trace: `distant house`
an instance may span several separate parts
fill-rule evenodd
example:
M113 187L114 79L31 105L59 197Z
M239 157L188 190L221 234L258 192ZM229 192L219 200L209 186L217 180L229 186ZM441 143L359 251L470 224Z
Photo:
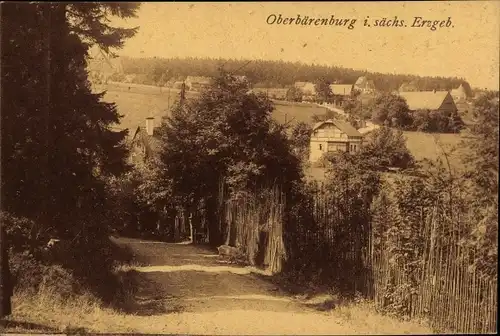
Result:
M141 164L152 158L157 154L159 147L159 127L155 127L154 123L155 121L154 117L148 117L145 121L145 127L138 126L136 130L133 135L131 142L131 155L130 159L131 163L136 164Z
M350 96L353 88L353 85L351 84L331 84L330 87L331 90L333 95L346 96Z
M350 97L353 91L353 85L351 84L331 84L330 87L332 93L334 97L334 105L342 107L346 98Z
M366 79L368 78L364 76L360 76L362 77L359 77L354 85L354 89L355 89L363 93L369 93L367 94L375 93L376 89L373 80Z
M452 89L450 93L453 99L457 102L465 100L468 98L467 95L466 91L463 85L462 84L456 89Z
M325 153L356 152L360 150L362 145L363 137L352 125L342 121L329 119L314 125L310 141L310 157L309 159L311 163L317 162Z
M326 107L315 104L309 103L280 101L278 100L273 100L274 105L274 109L272 113L272 116L274 120L281 124L287 124L292 126L300 122L303 122L309 124L313 124L313 116L323 116L329 111ZM292 128L291 127L287 129L291 132Z
M315 84L311 82L294 82L294 87L299 89L302 91L304 100L312 100L316 94Z
M400 92L399 95L404 98L405 98L410 110L412 111L421 110L440 111L454 113L452 112L457 112L457 107L452 97L449 92L445 91L420 91L416 92Z
M407 83L403 83L400 87L399 90L399 92L414 92L419 91L418 88L418 87L415 82L411 82Z
M185 81L185 83L187 87L190 91L199 91L207 87L211 84L211 78L207 77L199 76L188 76Z

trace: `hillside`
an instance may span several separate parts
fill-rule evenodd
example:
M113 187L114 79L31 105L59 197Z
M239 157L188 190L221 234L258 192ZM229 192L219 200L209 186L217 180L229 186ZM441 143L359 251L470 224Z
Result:
M145 122L145 118L151 116L155 117L155 123L159 124L162 116L169 115L169 109L178 101L180 93L179 90L162 88L150 86L118 83L112 83L106 85L96 86L94 91L106 91L103 101L116 103L119 112L123 117L120 125L116 126L119 128L128 128L131 132L138 126L144 126ZM190 92L186 93L187 99L197 94Z
M107 102L115 102L118 108L118 112L124 116L121 123L117 128L126 128L133 129L139 126L143 126L145 118L151 116L155 117L155 122L159 123L162 116L168 115L169 109L178 101L180 93L179 89L163 88L154 86L111 82L107 84L94 86L94 91L107 91L103 99ZM327 109L310 103L292 103L284 101L273 100L275 105L275 109L272 114L273 118L278 122L283 124L286 123L293 125L298 122L302 122L311 123L313 115L324 115ZM198 96L197 92L186 91L187 99Z
M444 160L443 150L449 156L450 164L453 169L460 170L463 166L460 156L464 154L465 149L461 145L461 141L465 139L463 134L450 134L436 133L432 134L420 132L411 132L405 131L404 134L406 138L406 145L417 161L420 161L426 159L434 161L440 157Z
M336 66L313 65L297 62L292 62L257 60L212 59L206 58L163 59L159 58L136 58L122 57L123 74L140 74L141 84L149 84L164 83L170 80L181 80L189 76L216 76L220 65L227 71L234 72L238 75L245 75L251 83L261 88L265 87L272 88L282 88L293 85L295 81L309 81L314 82L320 79L324 79L341 84L354 84L360 76L366 76L373 80L377 89L381 91L390 92L398 89L405 83L413 82L421 91L440 90L450 90L462 84L466 87L470 86L464 79L451 77L425 77L413 75L397 74L386 74L353 69Z

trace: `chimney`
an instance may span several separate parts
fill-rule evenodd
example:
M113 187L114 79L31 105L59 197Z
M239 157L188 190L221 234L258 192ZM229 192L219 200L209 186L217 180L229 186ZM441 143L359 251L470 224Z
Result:
M151 136L153 135L154 123L154 117L147 117L146 120L146 130L148 135Z

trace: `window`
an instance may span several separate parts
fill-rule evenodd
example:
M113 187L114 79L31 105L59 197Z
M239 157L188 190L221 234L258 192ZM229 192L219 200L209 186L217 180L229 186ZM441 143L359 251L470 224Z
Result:
M319 150L322 150L322 144L319 144Z

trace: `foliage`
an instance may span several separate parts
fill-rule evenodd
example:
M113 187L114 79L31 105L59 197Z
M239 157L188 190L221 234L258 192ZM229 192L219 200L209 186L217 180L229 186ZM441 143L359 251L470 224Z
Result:
M313 115L311 118L311 120L315 123L325 121L330 119L339 120L344 120L345 118L344 116L332 110L328 109L327 109L325 113L321 115Z
M248 91L248 86L229 74L222 72L214 80L213 85L201 93L199 98L179 104L174 108L172 115L161 125L162 140L160 160L161 183L169 185L176 204L194 208L203 199L207 202L210 214L215 214L213 207L220 184L223 180L229 188L229 195L236 197L239 193L256 190L260 187L273 184L285 186L300 176L299 161L292 153L284 128L276 123L270 116L273 109L272 102L262 95L256 95Z
M310 140L312 132L312 128L310 124L303 122L298 122L293 128L292 133L290 139L291 145L297 156L303 160L307 160L309 156L309 152Z
M403 169L412 167L416 162L406 146L406 140L402 131L398 130L394 130L388 127L380 127L369 134L367 138L367 142L364 144L360 153L366 160L371 162L372 167L376 169L392 167L403 168Z
M320 102L330 102L331 98L333 98L333 94L331 89L330 86L330 82L323 78L319 80L318 80L315 85L316 99Z
M371 112L372 120L375 124L388 126L390 127L405 128L411 124L409 108L404 98L393 94L379 94L372 100L367 108Z
M457 133L464 128L464 123L459 115L456 111L450 113L443 111L418 110L412 113L412 118L413 120L411 128L412 130L431 133Z
M367 120L371 118L371 111L365 107L364 110L361 100L353 98L348 98L350 99L345 100L343 106L344 111L351 116L361 120Z
M475 101L473 111L476 121L471 130L472 137L464 141L464 146L469 149L467 157L464 157L464 161L468 166L469 172L467 175L474 183L477 188L475 194L478 200L485 201L491 204L498 203L498 198L494 199L498 194L499 149L498 145L499 141L499 109L498 94L490 93L481 96Z
M301 89L300 88L292 87L288 89L286 93L286 99L287 101L296 102L301 102L303 99L303 93Z
M61 236L75 237L106 230L109 218L103 210L106 203L105 176L118 175L127 168L125 161L127 151L123 142L127 132L115 132L109 128L121 120L114 104L101 102L102 94L93 94L86 78L85 59L89 45L85 41L98 44L105 49L122 46L124 38L131 36L136 31L111 27L106 21L111 14L126 17L132 16L138 6L133 4L93 3L78 4L48 3L16 3L3 6L2 15L2 27L6 28L2 41L2 63L5 69L2 74L3 87L2 114L2 154L11 159L2 161L2 189L3 209L16 216L25 217L36 222L38 230Z

